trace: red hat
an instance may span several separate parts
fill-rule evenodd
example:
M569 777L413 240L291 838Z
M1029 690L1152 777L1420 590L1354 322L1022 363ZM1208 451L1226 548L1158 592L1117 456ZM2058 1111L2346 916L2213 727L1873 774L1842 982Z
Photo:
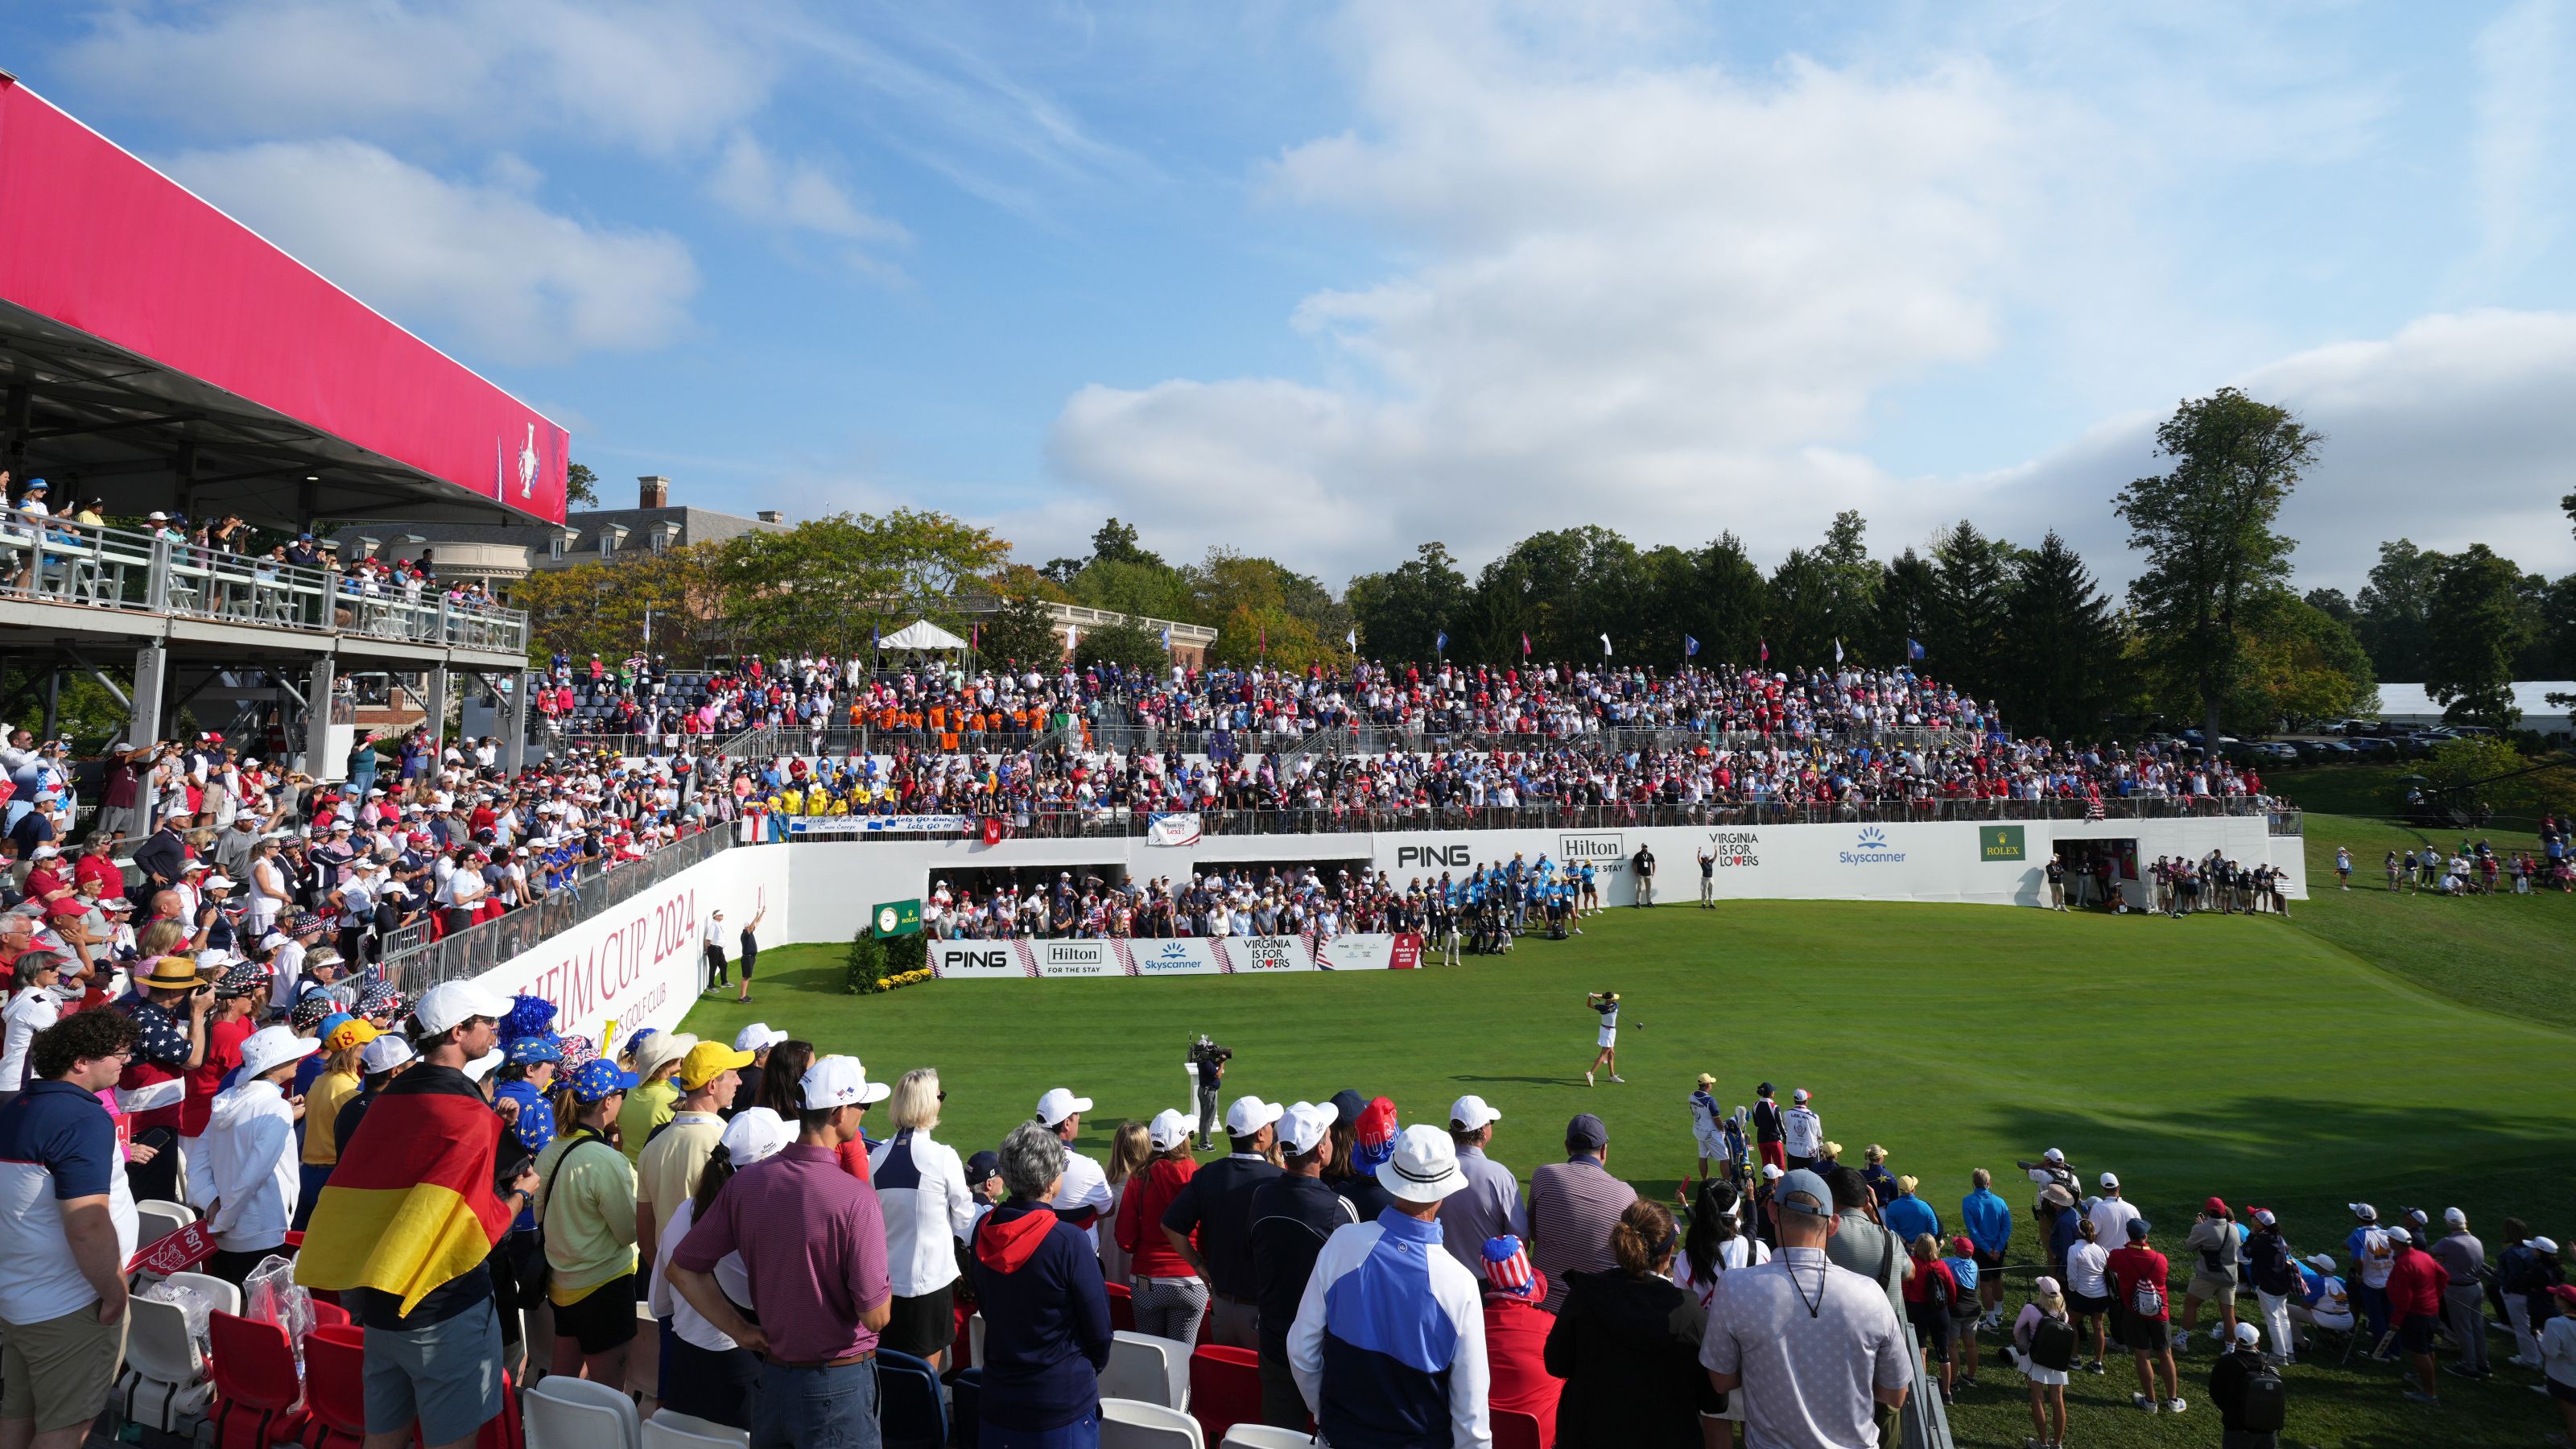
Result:
M1974 1252L1974 1246L1970 1239L1964 1236L1954 1236L1949 1242L1954 1255L1965 1257L1972 1256Z
M2204 1202L2204 1212L2214 1216L2222 1216L2228 1213L2227 1206L2219 1196L2211 1196Z
M1358 1143L1365 1146L1378 1147L1391 1142L1396 1132L1397 1109L1390 1099L1382 1096L1370 1101L1355 1121L1355 1135Z

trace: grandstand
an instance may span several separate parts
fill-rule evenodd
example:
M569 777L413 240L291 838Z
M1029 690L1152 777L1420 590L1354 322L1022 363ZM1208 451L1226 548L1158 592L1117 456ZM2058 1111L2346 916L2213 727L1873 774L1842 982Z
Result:
M567 433L16 82L0 76L0 212L15 219L0 247L0 469L12 475L12 512L0 537L0 654L36 679L74 672L102 680L130 715L129 739L161 739L182 707L205 719L228 701L270 726L262 747L302 756L313 774L335 778L349 749L347 708L335 731L332 701L353 674L424 676L428 717L439 721L456 675L513 676L525 662L525 618L514 611L428 592L388 593L303 542L341 518L562 522ZM229 521L220 544L196 542L190 522Z

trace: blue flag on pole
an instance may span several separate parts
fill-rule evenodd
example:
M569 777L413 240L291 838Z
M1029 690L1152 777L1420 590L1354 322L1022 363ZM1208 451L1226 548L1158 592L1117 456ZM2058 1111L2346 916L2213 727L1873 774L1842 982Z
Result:
M1435 654L1445 653L1447 638L1445 631L1437 631L1435 637Z
M1925 656L1924 647L1916 640L1909 638L1908 643L1908 658L1912 661L1921 661Z
M1684 635L1685 658L1695 657L1699 649L1699 643L1694 636Z

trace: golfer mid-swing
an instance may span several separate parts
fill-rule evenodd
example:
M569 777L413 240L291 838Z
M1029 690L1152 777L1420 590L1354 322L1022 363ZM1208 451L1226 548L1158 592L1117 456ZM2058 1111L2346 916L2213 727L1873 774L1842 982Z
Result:
M1595 1071L1607 1067L1610 1080L1615 1083L1625 1082L1616 1072L1615 1047L1620 999L1617 991L1587 994L1587 1006L1599 1014L1598 1051L1590 1069L1585 1072L1587 1086L1594 1085Z

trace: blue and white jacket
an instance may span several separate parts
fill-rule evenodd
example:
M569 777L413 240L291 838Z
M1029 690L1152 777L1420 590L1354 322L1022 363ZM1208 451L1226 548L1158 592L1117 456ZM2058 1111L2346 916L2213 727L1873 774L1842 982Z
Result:
M1307 1284L1287 1343L1292 1372L1324 1440L1339 1449L1491 1449L1482 1295L1476 1277L1444 1249L1441 1227L1390 1208L1373 1221L1343 1228L1326 1239Z

